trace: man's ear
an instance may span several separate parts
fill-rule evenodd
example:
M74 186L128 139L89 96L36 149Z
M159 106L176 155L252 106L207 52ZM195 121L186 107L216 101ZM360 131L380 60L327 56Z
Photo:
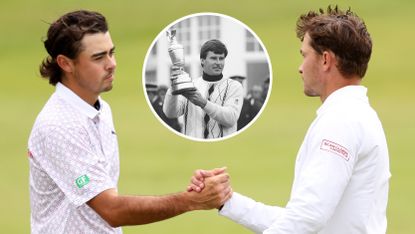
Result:
M201 67L204 67L205 59L201 58Z
M323 51L322 56L322 61L321 61L324 71L328 71L329 70L331 66L335 65L336 61L336 59L334 53L330 51Z
M73 67L74 67L72 59L68 58L67 56L59 54L56 59L57 63L59 66L64 72L71 73L73 72Z

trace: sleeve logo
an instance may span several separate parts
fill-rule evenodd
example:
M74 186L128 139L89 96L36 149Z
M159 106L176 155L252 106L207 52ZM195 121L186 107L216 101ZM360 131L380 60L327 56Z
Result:
M81 188L88 184L90 181L89 177L87 175L83 175L79 177L75 180L75 182L78 188Z
M346 160L347 161L348 161L350 157L349 154L348 149L339 144L336 143L325 139L324 138L321 144L320 149L323 150L334 153L335 154L340 156Z

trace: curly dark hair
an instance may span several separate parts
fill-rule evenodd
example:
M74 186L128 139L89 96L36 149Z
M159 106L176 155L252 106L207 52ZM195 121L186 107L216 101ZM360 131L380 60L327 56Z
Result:
M47 37L44 41L44 45L49 55L43 60L40 66L40 73L42 77L48 79L50 84L55 85L61 81L62 71L57 63L56 59L58 55L64 55L72 59L76 58L78 54L82 51L82 46L81 41L86 34L91 34L103 32L104 33L108 31L108 26L104 16L97 12L82 10L70 12L64 15L51 24L47 33Z
M300 16L296 25L296 32L299 39L303 42L306 33L311 37L310 45L317 53L321 54L325 51L330 50L335 54L338 62L337 66L342 75L349 77L356 75L363 79L366 72L370 58L372 49L372 40L368 32L365 24L350 8L345 11L340 10L337 5L334 7L328 6L326 13L323 9L319 9L319 13L311 11Z

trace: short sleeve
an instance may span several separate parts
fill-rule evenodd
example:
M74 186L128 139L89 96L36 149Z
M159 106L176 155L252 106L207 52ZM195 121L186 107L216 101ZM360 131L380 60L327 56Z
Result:
M34 139L29 145L30 150L34 158L58 186L69 200L72 203L76 206L80 206L94 197L106 189L117 187L111 180L107 170L108 164L98 152L97 147L101 146L94 145L90 138L86 129L80 128L68 128L60 126L46 127Z

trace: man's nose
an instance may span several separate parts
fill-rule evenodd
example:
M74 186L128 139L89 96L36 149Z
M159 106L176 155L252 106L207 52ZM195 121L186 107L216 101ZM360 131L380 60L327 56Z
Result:
M107 66L108 69L115 69L116 67L116 60L114 56L113 56L109 57L109 58Z

